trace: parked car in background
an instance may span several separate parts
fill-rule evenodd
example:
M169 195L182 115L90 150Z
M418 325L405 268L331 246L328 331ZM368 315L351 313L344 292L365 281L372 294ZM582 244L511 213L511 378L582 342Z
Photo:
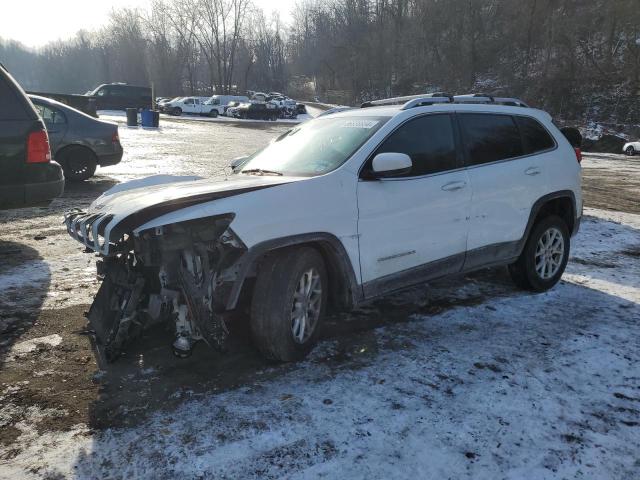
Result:
M135 86L122 83L102 84L91 92L91 96L96 97L96 110L124 110L127 108L136 108L138 109L151 108L152 104L152 93L150 87Z
M249 102L249 98L247 96L227 95L214 95L205 102L205 106L209 108L209 112L207 114L212 117L225 114L227 109L230 102L238 102L240 103Z
M44 123L20 86L0 63L0 209L36 206L46 206L64 191L64 178L62 169L58 163L52 161L48 135Z
M98 165L103 167L119 163L123 155L123 149L120 143L117 124L94 118L64 104L48 98L31 95L29 97L45 124L48 134L52 156L63 168L65 177L72 181L82 181L92 177Z
M210 106L205 105L206 101L211 97L203 97L192 96L188 97L183 97L172 100L164 105L164 110L171 115L179 116L184 113L187 114L208 115L212 109Z
M234 117L235 115L234 113L237 109L242 103L249 103L251 102L246 102L230 101L225 107L225 116L230 117Z
M629 156L633 156L638 153L640 153L640 141L636 141L632 142L629 142L623 145L623 152L627 154Z
M276 121L279 117L279 110L275 105L268 103L243 103L233 109L233 116L237 118L248 119L271 120Z
M164 99L159 101L156 106L159 111L167 113L167 108L166 108L169 103L180 100L181 99L185 97L172 97L174 98L170 98Z

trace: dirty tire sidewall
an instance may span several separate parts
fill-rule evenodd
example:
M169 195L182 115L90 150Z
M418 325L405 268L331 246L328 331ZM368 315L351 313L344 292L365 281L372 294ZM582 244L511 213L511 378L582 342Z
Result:
M635 155L635 151L634 147L630 146L626 149L626 154L629 156L633 156Z
M524 249L520 257L514 264L509 267L511 275L515 283L522 288L538 292L543 292L553 287L560 279L566 267L570 253L570 236L568 228L563 219L555 214L542 219L533 226ZM543 233L553 227L558 229L563 237L564 245L564 255L557 272L550 279L544 279L539 276L535 267L535 253L538 242Z
M270 254L260 263L251 305L251 330L254 344L267 358L280 361L294 361L304 358L311 350L316 342L321 329L328 296L328 278L322 256L314 249L310 247L287 248ZM293 302L293 297L302 273L313 267L319 273L322 290L320 314L312 334L306 342L301 344L294 341L291 329L291 309Z

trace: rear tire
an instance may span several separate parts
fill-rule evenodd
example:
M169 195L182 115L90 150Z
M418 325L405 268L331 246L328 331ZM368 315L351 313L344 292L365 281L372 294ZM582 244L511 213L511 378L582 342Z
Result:
M524 289L537 292L543 292L553 287L560 279L565 269L569 257L570 247L570 237L568 228L562 218L556 215L552 215L542 219L535 224L530 233L524 248L518 260L509 266L509 271L512 279L517 286Z
M629 146L625 151L628 156L634 156L635 154L635 150L633 146Z
M327 301L328 279L322 256L311 247L300 247L277 251L267 256L260 266L254 290L251 306L251 330L254 343L264 356L272 360L293 361L304 358L311 350L316 343L321 326Z
M95 154L89 149L82 147L70 147L63 150L60 154L58 160L62 167L66 179L73 182L78 182L86 180L94 175L97 165Z

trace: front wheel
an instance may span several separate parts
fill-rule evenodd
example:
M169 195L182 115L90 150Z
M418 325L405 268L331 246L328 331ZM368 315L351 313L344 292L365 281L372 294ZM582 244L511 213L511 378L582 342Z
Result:
M569 257L570 245L570 238L568 228L563 219L556 215L550 215L535 224L520 256L517 261L509 266L509 272L515 284L524 289L539 292L545 291L553 287L560 279L565 269Z
M634 156L635 154L635 150L633 146L629 146L625 151L628 156Z
M315 249L308 247L300 247L280 251L268 255L260 266L253 295L251 309L251 329L254 343L267 358L282 361L291 361L298 360L306 356L316 343L322 322L327 301L328 285L327 273L322 256Z
M218 115L218 111L215 109L214 109L209 112L209 117L214 118L216 118Z
M174 107L172 111L172 115L177 116L181 116L182 114L182 109L179 107Z

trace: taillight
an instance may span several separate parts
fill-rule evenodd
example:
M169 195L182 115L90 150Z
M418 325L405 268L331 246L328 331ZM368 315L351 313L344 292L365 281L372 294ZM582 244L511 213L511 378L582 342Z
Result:
M112 137L112 143L114 144L118 144L119 142L119 137L117 129L113 134Z
M38 130L40 131L31 132L28 137L27 142L27 157L26 159L27 163L48 163L51 159L51 154L47 132L44 130Z
M577 160L580 165L582 160L582 155L581 150L579 147L574 147L575 154L576 156L576 160Z

